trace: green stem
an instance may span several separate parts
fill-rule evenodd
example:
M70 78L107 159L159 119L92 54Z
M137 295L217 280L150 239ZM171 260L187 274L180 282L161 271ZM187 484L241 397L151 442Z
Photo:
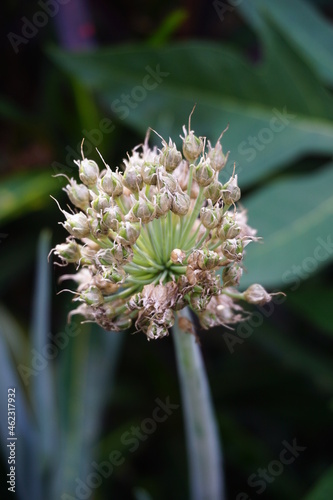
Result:
M210 391L200 349L194 335L186 333L180 330L177 317L173 330L173 336L176 354L183 406L186 435L190 477L191 500L224 500L224 493L221 450L220 452L218 431L211 399ZM190 320L189 312L186 307L182 312L185 317Z

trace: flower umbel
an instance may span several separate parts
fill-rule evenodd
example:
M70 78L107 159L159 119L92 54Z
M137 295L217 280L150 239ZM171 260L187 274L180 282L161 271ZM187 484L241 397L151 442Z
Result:
M81 303L71 314L80 314L90 321L94 321L107 330L123 331L135 323L136 329L145 333L149 340L166 336L179 311L187 306L196 313L203 328L232 324L246 318L238 300L261 304L272 298L260 285L252 285L248 292L240 293L235 289L241 278L244 249L252 241L257 240L254 230L248 226L245 210L238 210L236 204L241 196L235 174L224 185L218 181L218 173L226 164L228 155L222 154L221 137L213 148L208 140L208 153L205 138L195 136L189 124L189 130L184 129L182 154L171 139L168 144L162 139L162 149L148 147L148 135L143 145L136 147L124 161L124 171L112 171L106 163L101 170L95 161L84 158L77 161L81 185L72 178L64 189L75 208L75 213L63 212L66 219L63 225L70 235L63 244L57 245L54 250L63 264L76 263L77 274L62 277L74 279L78 284L75 300Z

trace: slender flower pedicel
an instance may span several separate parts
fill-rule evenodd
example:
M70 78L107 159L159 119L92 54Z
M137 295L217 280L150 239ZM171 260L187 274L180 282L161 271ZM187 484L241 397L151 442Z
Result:
M228 154L223 153L221 144L222 134L214 147L202 137L196 137L191 129L189 120L188 130L183 126L182 152L178 151L171 138L168 143L162 139L162 149L148 147L148 134L143 145L135 147L124 161L124 169L112 171L105 162L101 169L95 161L83 158L77 162L81 184L73 179L68 179L68 184L64 189L75 208L73 213L62 210L66 220L62 224L70 234L65 243L57 245L54 250L64 265L74 263L77 267L76 274L62 277L74 279L78 284L74 301L81 303L71 314L80 314L90 321L96 322L107 330L118 331L127 329L132 325L151 339L163 338L174 324L176 315L187 306L197 315L201 326L205 329L218 325L230 325L246 318L239 301L243 300L253 304L262 304L271 300L271 296L259 285L253 285L242 294L236 290L242 275L242 265L245 247L252 241L257 241L256 232L247 225L246 211L236 207L241 195L235 172L224 185L218 179L219 172L226 165Z

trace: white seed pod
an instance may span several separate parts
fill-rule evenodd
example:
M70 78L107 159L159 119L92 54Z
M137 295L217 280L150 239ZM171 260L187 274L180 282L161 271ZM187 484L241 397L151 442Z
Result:
M228 239L223 242L221 246L221 250L223 254L228 260L233 261L241 261L243 257L243 244L242 240L238 239Z
M165 326L161 325L158 324L153 321L151 321L146 331L145 331L148 340L151 339L155 339L162 338L166 336L168 336L168 330Z
M107 171L105 175L101 178L100 185L104 192L110 196L116 197L121 195L123 193L123 189L122 178L116 171L116 173L111 171L111 170L107 165Z
M63 224L66 230L73 236L77 238L83 238L89 235L90 231L88 220L86 216L83 212L79 212L75 214L71 214L65 211L62 212L65 214L67 220Z
M173 172L178 166L182 160L182 155L177 149L175 144L170 140L168 145L165 143L160 156L160 163L164 166L166 171L169 172Z
M183 264L184 261L186 257L185 251L184 253L181 249L176 249L178 248L174 249L173 249L170 255L170 260L175 264Z
M227 205L231 205L235 203L239 200L241 196L241 192L237 182L237 174L233 177L231 177L229 181L224 185L223 184L222 196L223 202Z
M118 231L119 224L122 220L122 215L121 211L117 205L108 208L104 211L101 224L102 227L105 227L114 231Z
M89 187L93 187L96 185L99 175L99 168L96 162L92 160L85 159L82 160L77 162L76 162L79 166L79 176L81 180L85 185Z
M217 231L217 235L221 241L223 241L227 239L232 239L236 238L240 235L241 231L241 227L240 226L235 220L235 218L228 213L226 213L223 218L222 221L221 225Z
M160 182L162 185L161 187L163 188L172 194L176 192L177 188L178 188L176 179L170 174L168 173L166 173L160 176Z
M222 170L225 166L227 162L229 155L229 150L225 156L223 153L221 143L219 142L216 143L215 148L212 148L209 141L208 142L208 149L209 147L208 158L210 159L212 168L216 171L218 172Z
M65 243L56 245L55 250L55 254L59 256L62 260L68 263L73 263L78 262L81 256L81 245L78 244L75 240L68 238L67 238Z
M138 222L140 221L145 224L149 223L151 221L155 218L155 206L148 199L144 200L141 196L138 201L135 200L134 204L131 209L127 217L127 219L134 222Z
M123 178L123 182L126 187L132 192L136 192L140 191L143 186L143 179L141 174L140 169L133 166L128 166L124 174Z
M236 264L232 264L234 265L229 265L223 268L222 275L223 284L225 287L229 287L238 286L240 281L240 279L243 273L243 269L238 265Z
M208 159L204 159L202 158L198 164L199 165L192 165L191 168L193 168L193 176L196 181L198 185L203 187L207 186L214 180L215 172L212 168L210 164L210 160Z
M186 134L186 129L184 129L184 133L185 137L183 139L183 154L186 159L191 162L195 161L199 157L203 150L203 141L201 137L196 137L193 131L189 131L189 134Z
M95 307L99 306L104 303L104 298L99 288L95 286L90 286L90 287L83 291L80 296L80 299L88 305L91 306Z
M79 208L84 211L86 210L90 203L90 194L88 188L83 184L78 184L74 179L70 179L70 183L64 189L68 196L71 202L75 207Z
M204 251L200 251L197 260L197 266L202 270L210 270L219 265L220 259L219 255L216 252L207 250L202 250Z
M200 211L200 220L204 227L208 229L213 229L217 227L220 223L222 219L223 211L223 209L217 206L218 207L213 207L211 201L210 204L206 207L202 207Z
M176 214L181 216L186 215L189 209L190 205L190 198L186 193L180 192L175 192L172 196L172 201L171 210Z
M97 212L103 211L109 207L110 205L110 197L106 194L103 193L103 194L98 195L91 203L91 207Z
M137 222L129 223L131 222L126 221L121 223L120 222L117 236L117 240L125 246L130 245L130 246L134 245L136 241L140 235L141 229L141 224Z
M114 284L119 284L123 282L126 276L126 275L125 271L121 268L117 268L116 266L110 266L106 267L102 274L103 279L107 280Z
M144 183L147 185L155 185L157 184L157 180L158 174L157 176L158 169L158 165L155 164L151 162L145 161L142 166L141 171L142 178Z
M171 209L172 201L172 196L168 191L162 190L156 194L154 198L155 212L155 217L157 218L162 217L167 214L167 212Z
M244 298L248 303L258 305L263 305L266 303L271 301L271 295L267 293L267 291L259 284L253 284L244 292L243 293Z
M221 198L223 185L218 181L214 180L207 186L205 188L203 192L205 198L211 200L214 205L220 198Z

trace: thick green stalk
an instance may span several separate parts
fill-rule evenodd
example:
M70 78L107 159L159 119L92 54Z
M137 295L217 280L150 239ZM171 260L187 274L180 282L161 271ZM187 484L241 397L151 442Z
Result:
M187 445L189 468L191 500L224 500L224 487L222 461L218 432L210 392L209 385L203 362L200 348L194 335L183 332L179 327L177 318L172 332L175 346L182 399ZM190 319L189 311L186 309L181 312L186 318Z

